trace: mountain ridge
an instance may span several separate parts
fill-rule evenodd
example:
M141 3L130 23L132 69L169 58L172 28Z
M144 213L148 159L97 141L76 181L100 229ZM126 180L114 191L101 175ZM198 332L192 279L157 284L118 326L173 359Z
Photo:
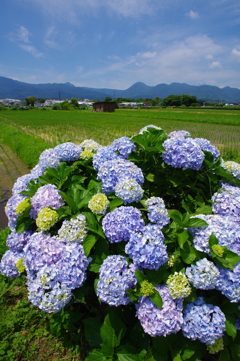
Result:
M76 98L100 100L104 100L106 96L110 97L113 99L121 97L124 98L136 99L143 98L158 98L163 99L172 94L177 95L186 94L196 96L198 100L202 100L220 102L229 102L240 103L240 89L227 86L222 88L205 84L199 85L191 85L183 83L174 82L170 84L161 83L154 86L149 86L140 81L135 83L127 89L123 90L104 88L79 87L69 83L71 82L61 83L31 84L5 77L0 76L0 99L9 98L22 100L29 96L34 96L39 99L42 98L65 99Z

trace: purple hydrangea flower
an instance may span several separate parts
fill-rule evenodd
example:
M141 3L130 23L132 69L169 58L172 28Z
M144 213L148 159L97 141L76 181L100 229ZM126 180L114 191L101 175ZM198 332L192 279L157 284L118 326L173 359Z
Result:
M180 138L184 138L191 137L191 134L187 131L183 130L179 130L177 131L173 131L168 134L170 136L168 137Z
M113 142L110 146L114 152L118 152L122 157L126 159L129 155L131 152L136 150L136 148L135 144L131 141L130 142L130 138L126 137L122 137L118 139L115 139Z
M193 140L200 146L202 150L207 151L212 153L214 161L218 160L217 159L220 155L220 151L214 146L206 139L202 138L194 138Z
M233 266L233 270L232 270L218 266L218 267L220 274L216 287L217 291L218 290L234 303L239 302L240 302L240 263L236 264L238 265Z
M4 254L1 260L0 267L0 273L8 277L13 278L20 276L20 274L16 266L16 262L25 256L20 252L14 252L10 250L7 250Z
M63 199L59 193L58 194L58 190L56 186L52 184L46 184L38 189L34 196L32 197L31 202L32 206L30 212L30 217L34 219L36 219L40 210L44 208L50 207L54 209L58 209L64 205Z
M164 237L159 226L155 225L147 225L142 229L141 233L133 233L130 235L130 239L125 248L125 251L130 257L137 266L141 268L146 268L154 270L158 270L164 263L168 261L168 255L166 246L164 243Z
M122 179L121 181L116 184L115 193L117 197L121 198L124 202L124 204L126 204L134 202L138 202L142 199L144 192L144 191L138 183L133 179Z
M102 224L103 230L110 243L114 243L124 241L128 241L131 233L136 232L141 232L144 226L144 222L141 218L141 213L138 209L131 206L128 207L122 206L105 215L103 219Z
M222 337L225 330L225 323L226 319L224 314L219 307L211 304L206 304L203 298L199 297L197 300L187 305L183 315L184 321L182 328L183 335L188 338L194 340L198 339L203 343L209 345L214 343L218 338Z
M22 252L25 245L26 245L30 238L33 232L31 231L25 231L22 233L18 233L14 231L9 235L8 235L6 243L7 247L9 247L12 252Z
M101 147L93 157L93 165L94 169L98 171L101 166L107 161L113 160L116 159L122 159L122 157L120 154L116 154L112 148L110 147L112 146L104 146L106 147Z
M226 217L218 215L199 215L191 218L200 218L204 220L208 223L208 226L204 226L193 228L187 229L194 237L193 242L196 249L203 252L210 254L209 242L209 238L212 233L215 235L218 240L218 245L226 247L232 251L240 255L240 231L239 226L232 217Z
M132 179L136 181L140 186L143 184L144 180L143 174L141 169L137 167L134 163L124 159L114 159L116 160L107 161L99 168L98 175L98 179L102 181L102 188L103 192L107 194L111 192L115 191L116 184L123 180Z
M30 172L33 177L33 179L37 179L37 178L45 173L45 168L41 167L38 163L31 171L32 172Z
M158 197L151 197L145 201L145 204L147 208L148 212L147 216L148 216L149 221L153 223L157 223L161 228L170 222L170 217L168 216L168 212L166 208L165 209L165 204L162 198Z
M224 183L220 191L215 193L214 194L212 198L213 204L213 210L214 214L216 214L224 216L231 216L238 222L240 222L240 188L236 186L229 184Z
M27 174L18 178L16 182L14 184L12 190L13 195L17 194L23 191L28 191L28 183L35 178L33 176L32 174Z
M152 337L161 336L166 336L173 333L177 333L181 328L183 322L182 309L182 299L173 300L170 294L166 285L159 285L154 288L159 292L163 302L162 308L158 308L150 299L148 296L144 296L140 297L137 305L136 306L136 314L143 328L144 332L148 334Z
M137 281L134 274L136 268L133 264L129 266L124 256L117 255L113 255L106 258L101 266L99 274L99 279L96 292L101 301L111 306L127 305L131 301L127 295L126 292L127 289L135 287Z
M54 149L54 150L59 158L60 161L68 162L75 161L80 159L80 154L82 151L82 147L71 142L67 142L57 145Z
M200 289L207 290L216 288L216 284L220 273L216 266L215 266L213 262L209 261L205 258L196 262L196 265L191 265L191 267L187 267L186 270L186 275L190 283L192 283L195 288Z
M8 226L12 232L13 230L14 232L17 222L18 214L16 214L16 209L19 203L28 197L19 194L15 194L9 199L5 207L5 212L8 218Z
M190 169L199 170L201 167L204 160L205 156L201 149L199 145L195 143L193 139L185 138L173 138L168 139L162 144L166 151L162 153L162 157L165 163L175 168L182 168L183 170Z
M57 168L60 163L60 158L56 151L52 148L49 148L42 152L39 158L39 163L38 163L40 168L46 170L44 169L51 168Z

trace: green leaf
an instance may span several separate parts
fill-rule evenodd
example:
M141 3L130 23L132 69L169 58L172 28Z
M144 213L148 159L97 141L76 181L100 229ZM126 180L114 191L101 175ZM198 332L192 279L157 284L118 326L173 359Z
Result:
M187 241L189 237L189 233L185 230L180 230L182 231L177 232L178 242L181 249L184 249L184 245L186 241Z
M89 317L84 320L84 328L85 338L88 343L92 346L100 346L102 342L101 335L100 337L100 332L101 322L96 318Z
M145 177L148 181L153 182L154 182L155 175L151 173L150 173Z
M121 340L124 335L126 331L126 329L125 325L118 316L117 311L115 308L110 310L109 314L105 317L104 322L101 328L100 332L102 340L111 347L116 347L120 345Z
M129 344L124 344L126 345L122 345L117 351L117 360L120 361L143 361L146 354L146 352L147 351L143 350L139 353L139 351L133 346Z
M168 359L167 355L162 353L161 351L158 351L153 348L149 348L147 351L147 353L144 359L144 361L167 361Z
M151 301L157 306L157 307L162 308L162 304L163 302L161 297L158 291L156 290L154 290L154 294L150 296Z
M237 334L236 325L235 327L236 322L235 318L228 314L226 316L225 326L226 324L226 333L234 339L232 340L234 340Z
M180 253L182 258L185 263L190 264L196 259L197 253L196 255L196 250L191 246L187 243L185 243L183 249L180 249Z
M174 220L177 224L181 226L182 224L182 218L183 218L181 213L179 211L175 210L171 211L168 211L169 215L170 218Z
M192 228L204 226L208 226L208 223L202 219L200 218L191 218L188 223L187 227L190 228Z
M224 350L221 351L220 354L218 361L231 361L230 355L228 350L226 346L225 346Z
M112 211L119 206L123 204L123 200L121 198L117 198L117 197L115 198L110 202L109 207L110 211Z
M89 234L91 235L88 235L85 239L83 243L84 252L87 258L89 255L91 250L94 246L97 241L97 238L93 235Z
M136 278L140 284L144 281L147 281L147 278L141 271L137 270L135 272L135 276Z
M97 349L93 349L90 353L86 358L85 361L106 361L107 359L101 350Z
M159 336L152 338L153 347L157 350L162 352L163 354L167 354L169 350L169 345L164 336Z
M214 245L218 245L218 240L216 236L212 233L209 238L209 246L211 250L213 246Z
M236 265L240 260L240 257L235 253L230 250L226 247L223 247L224 251L224 252L223 256L226 261L232 266Z
M185 349L182 353L181 358L182 356L182 360L187 360L189 359L194 355L195 351L191 349Z

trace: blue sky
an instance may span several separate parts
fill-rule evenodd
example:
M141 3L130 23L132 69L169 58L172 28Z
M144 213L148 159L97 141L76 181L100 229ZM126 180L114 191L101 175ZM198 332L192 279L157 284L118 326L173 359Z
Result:
M139 80L152 87L161 83L169 84L173 82L193 84L199 81L220 87L228 86L240 88L240 0L234 0L128 0L1 0L0 27L0 75L29 83L61 83L70 82L74 85L101 88L126 89Z

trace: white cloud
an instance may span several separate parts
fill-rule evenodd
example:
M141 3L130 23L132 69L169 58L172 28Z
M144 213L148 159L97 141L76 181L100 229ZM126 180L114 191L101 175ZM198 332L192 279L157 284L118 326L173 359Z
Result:
M30 33L27 28L23 27L25 26L21 26L14 32L10 32L7 36L10 41L17 42L30 43L29 38L31 34Z
M61 45L55 40L58 36L57 32L55 28L56 27L50 27L47 31L46 36L45 34L45 39L44 41L47 46L53 49L60 50L62 50L62 45Z
M186 13L186 15L193 19L195 19L199 17L199 14L198 13L193 11L192 9L190 12Z
M40 52L33 46L29 44L19 44L19 47L24 50L28 52L32 55L37 58L42 57L44 57L44 54Z
M239 56L240 56L240 51L235 48L232 50L232 52L233 54Z
M221 68L222 66L220 62L219 61L216 61L212 62L210 65L209 63L209 68L212 69L217 68Z

